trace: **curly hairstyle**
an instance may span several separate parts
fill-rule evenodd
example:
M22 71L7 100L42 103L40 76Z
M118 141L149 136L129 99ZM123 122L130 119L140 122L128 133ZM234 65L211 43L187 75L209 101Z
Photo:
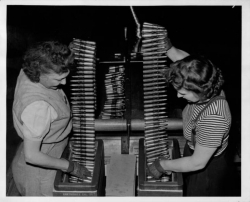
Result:
M195 92L202 100L208 99L214 96L219 95L224 81L221 70L213 65L211 61L202 56L193 55L189 55L183 59L175 62L171 64L169 69L168 69L163 72L168 82L172 83L175 89L179 90L182 88Z
M31 81L36 83L40 81L40 75L44 74L48 74L52 72L54 73L61 74L67 72L73 67L74 63L74 59L69 48L67 46L60 43L56 41L46 41L44 42L39 42L36 44L30 47L25 53L23 58L23 62L22 66L23 70L27 76Z

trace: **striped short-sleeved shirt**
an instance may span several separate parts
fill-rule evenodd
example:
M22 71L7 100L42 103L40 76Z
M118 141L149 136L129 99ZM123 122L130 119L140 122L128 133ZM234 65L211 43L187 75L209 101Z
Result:
M228 104L226 100L222 99L223 100L217 100L209 105L202 113L196 123L196 144L206 147L213 148L217 148L216 152L215 152L214 156L218 156L220 154L225 150L228 145L228 140L231 123L231 115L230 110ZM183 111L183 127L184 137L187 139L189 147L194 150L191 139L191 134L193 126L193 120L195 120L201 110L205 107L207 103L203 104L188 104Z

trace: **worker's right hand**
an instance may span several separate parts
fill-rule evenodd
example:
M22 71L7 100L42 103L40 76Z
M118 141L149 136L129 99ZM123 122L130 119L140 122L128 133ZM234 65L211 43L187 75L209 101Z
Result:
M91 172L84 166L79 164L79 163L73 161L69 161L69 166L66 172L69 173L69 174L82 179L86 179L86 178L91 176Z
M160 179L163 174L165 171L160 164L160 160L158 159L156 159L151 165L147 165L146 171L147 173L147 175L151 176L155 179Z

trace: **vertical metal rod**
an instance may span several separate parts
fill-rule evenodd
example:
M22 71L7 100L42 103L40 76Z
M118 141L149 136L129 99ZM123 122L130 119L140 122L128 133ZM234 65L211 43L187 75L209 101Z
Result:
M127 34L127 28L125 27L125 49L124 53L125 51L124 57L125 55L125 107L126 109L125 114L125 118L127 121L127 132L126 136L122 136L121 139L121 154L129 154L129 144L130 140L131 122L131 81L130 62L130 58L128 41Z

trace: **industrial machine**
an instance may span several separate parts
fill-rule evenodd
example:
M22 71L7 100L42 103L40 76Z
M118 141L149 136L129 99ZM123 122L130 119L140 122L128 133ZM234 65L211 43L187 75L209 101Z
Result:
M99 46L95 42L82 39L73 39L76 53L77 69L70 77L70 93L69 98L71 103L73 116L73 127L69 145L63 153L63 157L83 164L92 172L92 176L84 180L73 177L58 171L56 177L54 185L54 196L105 196L106 178L109 161L109 154L116 153L123 155L137 155L137 175L135 196L181 196L183 183L181 173L166 174L159 180L155 180L146 174L146 167L159 157L173 159L181 157L178 139L169 136L169 131L182 131L182 122L180 118L169 117L168 113L171 108L168 104L168 87L162 72L168 65L165 46L167 34L165 28L158 25L146 22L141 26L131 6L131 10L137 26L136 42L131 50L129 46L129 39L126 27L124 31L124 52L114 54L113 60L102 61L97 59L96 52Z

